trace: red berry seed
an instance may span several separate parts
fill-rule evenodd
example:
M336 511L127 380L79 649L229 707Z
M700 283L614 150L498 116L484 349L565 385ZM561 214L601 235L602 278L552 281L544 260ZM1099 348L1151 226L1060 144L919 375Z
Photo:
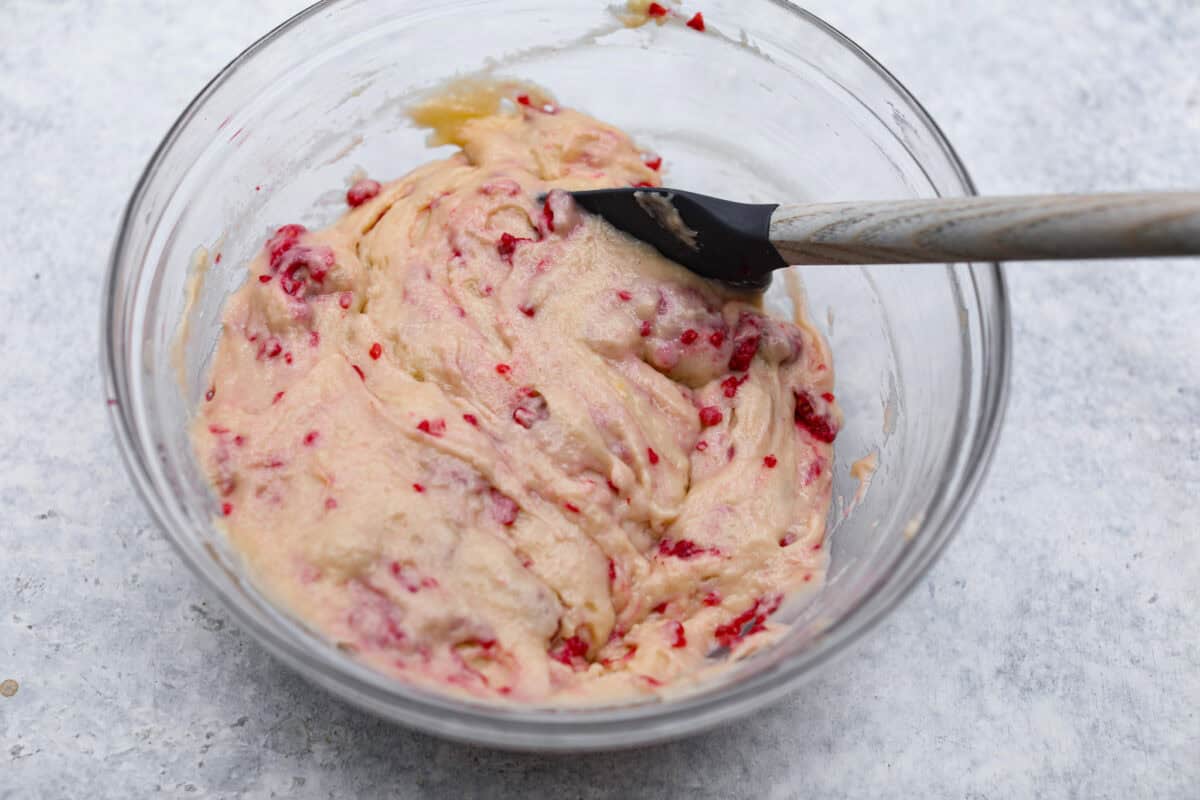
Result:
M651 169L657 171L661 168L663 161L662 157L657 155L650 158L644 158L644 164Z
M303 437L303 444L306 446L311 446L319 439L319 432L316 430L311 430Z
M672 635L672 648L681 648L686 647L687 641L684 627L679 621L673 620L668 623L669 630Z
M651 17L657 18L666 16L669 12L664 6L656 2L651 2L647 9L647 14Z
M649 337L651 333L651 323L647 320L641 322L640 329L640 337Z
M511 366L504 363L500 363L495 366L495 370L498 374L503 375L508 375L511 371Z
M718 605L722 602L722 597L719 591L714 590L707 593L702 600L703 605L711 607Z
M528 304L522 304L518 306L518 307L522 314L528 317L532 318L536 312L536 308Z
M725 337L725 335L723 331L718 330L709 335L709 341L712 345L714 347L720 348L723 344Z
M647 448L647 454L650 464L653 465L657 464L659 461L659 456L653 448Z
M462 415L464 420L469 424L476 427L479 425L477 417L474 414L466 413Z
M377 360L381 357L382 353L382 347L380 343L374 342L369 351L369 355L373 360Z
M336 509L338 505L337 500L331 497L325 500L324 505L325 509L330 510Z
M695 449L700 452L706 451L708 447L708 443L704 440L700 440L696 445Z
M572 503L568 502L564 504L564 508L569 511L575 513L580 513L580 508L576 505Z
M284 391L279 391L273 396L272 404L276 404L284 397L285 393Z
M827 402L831 403L835 401L835 394L828 392L826 392L821 395L823 399Z
M232 514L233 508L233 504L226 502L222 504L222 512L224 516L228 516Z
M365 375L362 369L356 364L352 364L353 369L358 375L363 382L365 382Z
M693 17L689 19L686 23L688 27L700 32L705 32L705 23L701 12L697 12Z
M522 105L529 106L531 105L530 97L526 94L521 94L516 96L516 102Z
M265 284L271 282L272 276L267 274L263 274L258 276L259 282Z
M699 410L699 416L700 422L703 427L710 427L719 424L723 419L723 415L720 409L715 406L707 406Z
M773 455L766 455L763 460L764 466L769 469L772 469L776 467L778 462L776 457Z
M349 292L342 292L339 298L339 304L342 309L349 309L352 303L352 294Z
M418 493L425 493L425 488L422 484L418 483L413 483L412 488Z
M214 399L215 395L215 387L210 387L205 394L205 400L210 402Z
M632 299L632 295L629 291L625 290L618 290L617 295L621 301L627 302Z
M686 329L681 335L680 339L683 345L691 345L697 340L699 336L698 332L693 329Z

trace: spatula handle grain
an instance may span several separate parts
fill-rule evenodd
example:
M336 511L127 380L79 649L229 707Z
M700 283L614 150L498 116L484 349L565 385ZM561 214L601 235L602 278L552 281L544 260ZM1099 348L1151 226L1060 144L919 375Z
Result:
M983 197L780 206L772 215L769 237L789 264L845 264L1073 259L1185 255L1200 255L1200 191L1085 195Z

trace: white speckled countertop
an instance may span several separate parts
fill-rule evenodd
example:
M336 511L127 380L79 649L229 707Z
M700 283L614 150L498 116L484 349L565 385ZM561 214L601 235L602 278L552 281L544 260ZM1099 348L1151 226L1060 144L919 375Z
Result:
M393 728L330 698L292 675L234 626L155 530L128 483L105 419L97 364L98 290L120 209L159 137L203 83L244 46L303 5L303 0L52 2L9 0L0 5L0 226L4 277L0 287L0 623L0 797L450 797L671 797L1196 797L1200 786L1200 330L1200 264L1195 260L1009 267L1016 347L1011 407L990 478L958 537L919 589L876 633L824 675L763 714L692 739L632 752L572 757L535 757L473 749ZM817 1L808 4L877 56L927 105L986 193L1186 187L1200 184L1200 13L1193 0Z

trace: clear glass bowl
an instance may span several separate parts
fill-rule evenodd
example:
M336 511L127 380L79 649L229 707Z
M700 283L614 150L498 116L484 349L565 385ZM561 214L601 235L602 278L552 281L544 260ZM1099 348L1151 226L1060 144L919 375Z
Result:
M783 642L691 694L658 702L588 710L506 709L433 694L388 679L357 663L262 596L211 520L216 506L192 455L185 428L200 399L225 297L244 280L246 263L275 226L292 221L320 227L343 211L343 190L355 169L388 179L436 156L404 115L409 101L451 77L484 69L538 82L568 103L619 126L665 157L667 184L744 200L800 201L961 195L974 192L965 171L936 126L906 90L856 45L818 19L786 3L764 0L704 0L705 34L674 24L627 29L598 0L508 0L502 13L483 0L333 0L315 5L265 36L222 71L188 107L154 154L129 203L113 251L103 318L103 363L116 433L134 484L185 560L269 650L315 683L385 718L451 738L511 748L573 750L626 746L683 735L747 713L799 684L893 609L947 543L980 482L1000 425L1008 377L1009 323L1004 281L996 265L803 268L810 306L832 345L846 424L838 439L829 582L813 603L792 616L793 630ZM223 256L205 275L183 327L193 257L200 246ZM877 451L880 464L866 493L849 473L853 461ZM768 301L780 313L790 313L790 300L778 279Z

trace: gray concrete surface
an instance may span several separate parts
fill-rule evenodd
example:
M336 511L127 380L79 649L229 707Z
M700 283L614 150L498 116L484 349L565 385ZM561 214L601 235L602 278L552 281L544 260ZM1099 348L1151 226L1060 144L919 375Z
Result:
M115 452L100 399L96 338L102 269L121 206L154 145L183 105L234 53L302 4L300 0L50 2L0 1L0 353L0 798L133 797L617 797L1197 797L1200 792L1200 474L1200 262L1014 265L1009 269L1015 318L1015 369L1011 410L991 478L957 540L910 600L870 639L819 680L762 714L696 738L633 752L577 757L533 757L472 749L392 728L335 701L285 671L234 625L176 558L134 497ZM939 119L984 191L994 193L1196 186L1200 173L1200 10L1194 0L815 1L809 4L889 65Z

